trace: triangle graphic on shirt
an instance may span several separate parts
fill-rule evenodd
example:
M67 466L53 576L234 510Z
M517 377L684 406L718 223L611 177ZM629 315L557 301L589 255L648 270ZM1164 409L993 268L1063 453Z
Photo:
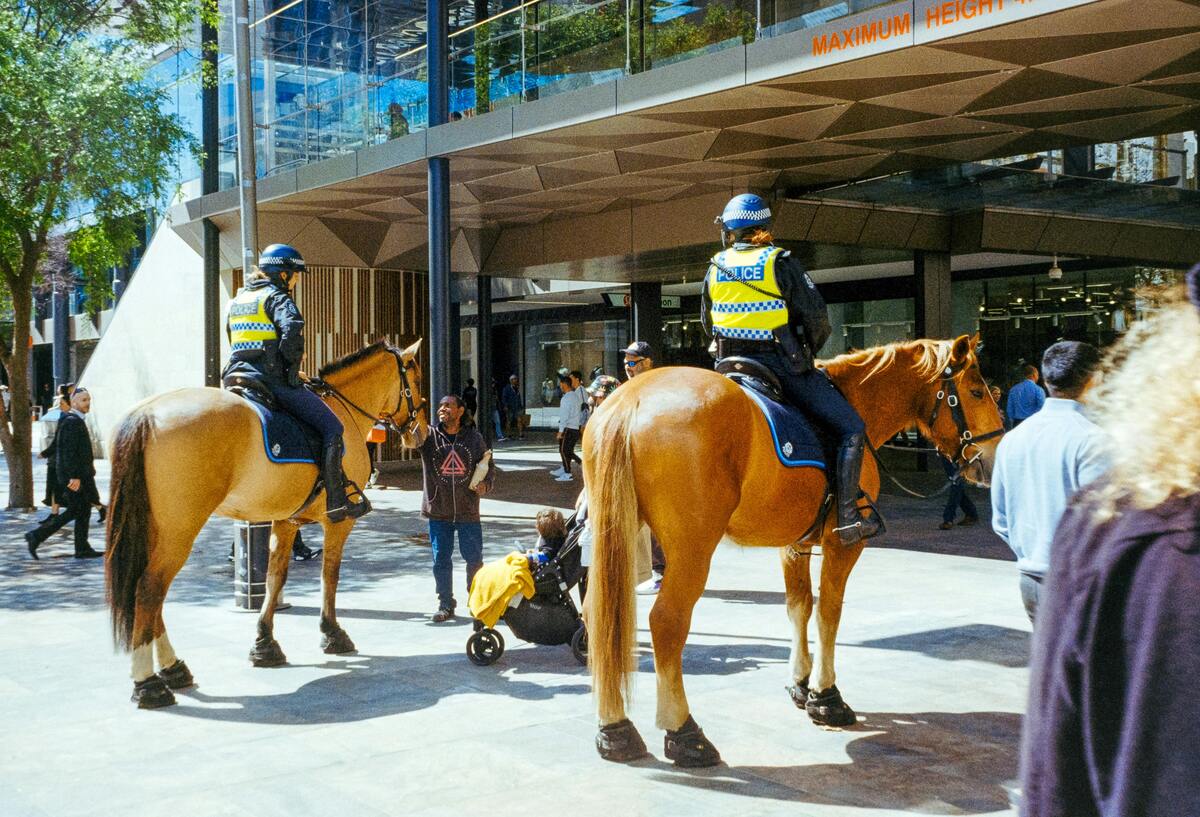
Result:
M467 469L461 458L455 449L451 448L449 453L441 465L440 472L444 477L461 477L467 475Z

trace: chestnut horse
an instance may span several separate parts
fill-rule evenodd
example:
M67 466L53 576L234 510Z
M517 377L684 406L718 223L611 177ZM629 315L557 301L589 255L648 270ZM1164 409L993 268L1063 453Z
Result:
M259 416L241 397L213 388L186 388L152 397L135 406L120 422L111 449L112 475L107 535L106 578L115 644L132 655L133 700L143 709L174 704L172 690L192 685L192 675L170 646L161 612L170 584L190 554L196 536L213 514L243 520L272 521L266 600L258 620L256 645L249 658L257 666L276 666L287 661L273 635L273 615L286 581L292 546L300 523L321 522L324 532L321 617L322 647L328 655L353 652L354 644L336 621L335 598L344 543L356 520L351 517L333 524L323 514L323 493L311 495L318 473L316 464L275 464L266 457ZM419 446L428 431L420 395L421 372L415 358L421 342L402 350L382 341L324 367L319 374L326 387L324 399L345 427L344 471L356 484L364 485L371 471L364 441L378 420L400 432L405 446ZM153 672L155 655L161 672Z
M589 422L584 437L584 465L595 547L587 594L590 663L601 726L596 744L603 758L624 762L645 755L645 745L625 713L636 644L635 545L641 526L648 525L663 549L668 567L650 613L657 691L657 727L667 730L666 755L680 766L707 766L719 762L719 754L691 717L682 679L682 654L694 606L705 588L713 553L722 538L743 546L782 547L788 614L795 628L791 661L793 700L818 723L844 726L855 722L854 713L842 700L835 685L834 648L846 583L864 545L843 546L832 531L834 514L807 542L821 545L822 559L817 610L818 645L815 664L808 648L807 627L814 605L808 545L796 548L816 518L826 490L826 475L814 467L787 468L780 464L763 414L737 385L717 373L697 368L671 367L652 370L618 389ZM914 340L849 354L820 364L864 419L870 445L879 446L904 429L915 427L958 465L967 479L985 485L1001 428L999 411L981 375L974 350L979 340L964 335L953 341ZM861 486L872 499L878 496L879 474L875 460L866 458Z

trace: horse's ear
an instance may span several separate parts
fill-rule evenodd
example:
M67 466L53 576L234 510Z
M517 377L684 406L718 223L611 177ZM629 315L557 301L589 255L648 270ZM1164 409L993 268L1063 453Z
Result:
M966 335L962 335L955 340L951 349L950 366L952 370L956 372L960 371L967 366L973 356L974 350L974 346L977 340Z
M402 351L402 357L409 359L414 359L418 353L423 339L419 339Z

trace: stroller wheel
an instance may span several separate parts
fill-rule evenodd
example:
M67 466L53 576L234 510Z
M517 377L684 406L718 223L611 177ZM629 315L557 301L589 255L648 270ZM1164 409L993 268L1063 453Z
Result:
M501 657L505 649L504 640L499 632L490 628L483 628L469 637L466 647L466 653L469 660L474 664L480 666L486 666L492 664Z
M579 627L573 635L570 644L573 653L577 661L582 665L586 666L588 662L588 638L586 628L581 622Z

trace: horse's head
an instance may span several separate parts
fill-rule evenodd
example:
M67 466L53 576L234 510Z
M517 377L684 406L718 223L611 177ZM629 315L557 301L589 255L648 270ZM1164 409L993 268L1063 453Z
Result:
M428 403L421 397L422 373L417 357L422 340L418 340L405 349L389 346L389 351L396 356L400 379L395 411L388 416L391 425L401 433L402 444L411 448L421 446L428 434Z
M930 385L926 418L919 430L932 441L940 452L954 463L963 477L974 484L986 486L989 482L996 447L1003 432L1003 425L999 410L981 373L976 354L979 338L962 335L951 343L945 365Z

